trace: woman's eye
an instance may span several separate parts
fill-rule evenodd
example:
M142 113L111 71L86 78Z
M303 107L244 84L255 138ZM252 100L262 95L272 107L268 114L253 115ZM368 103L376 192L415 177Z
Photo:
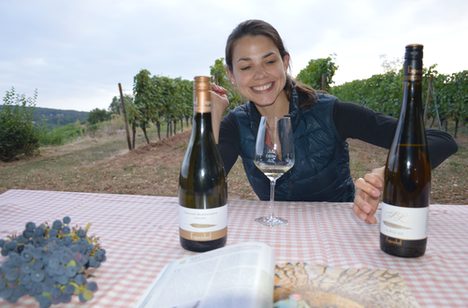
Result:
M271 60L266 62L268 63L266 64L272 64L276 63L276 60Z
M245 71L251 68L249 67L251 66L247 66L243 67L240 67L241 72L242 71Z

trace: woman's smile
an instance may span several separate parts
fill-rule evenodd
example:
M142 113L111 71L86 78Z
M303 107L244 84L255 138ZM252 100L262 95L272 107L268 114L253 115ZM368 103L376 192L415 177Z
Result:
M269 83L258 86L256 86L252 87L252 90L259 93L260 95L263 92L265 92L273 88L274 82L269 82Z

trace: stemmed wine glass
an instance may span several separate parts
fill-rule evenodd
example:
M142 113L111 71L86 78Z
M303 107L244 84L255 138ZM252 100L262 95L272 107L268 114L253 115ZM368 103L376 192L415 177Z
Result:
M282 176L286 172L294 166L294 142L290 117L284 117L262 116L260 122L257 135L255 151L255 157L254 164L270 179L270 215L261 217L254 219L260 223L271 227L289 222L285 219L274 215L274 206L275 188L276 180Z

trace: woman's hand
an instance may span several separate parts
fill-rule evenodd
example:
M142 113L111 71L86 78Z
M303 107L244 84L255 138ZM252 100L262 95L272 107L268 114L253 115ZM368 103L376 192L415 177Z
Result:
M212 126L213 132L215 139L216 143L218 143L218 139L220 126L224 112L226 109L229 103L227 96L227 90L220 86L212 83L211 86L211 99L212 103L211 106Z
M366 174L364 178L360 178L355 181L356 193L354 201L353 210L357 217L369 224L374 224L378 222L374 216L379 204L381 194L383 189L384 173L384 167L380 167L372 170L371 172Z

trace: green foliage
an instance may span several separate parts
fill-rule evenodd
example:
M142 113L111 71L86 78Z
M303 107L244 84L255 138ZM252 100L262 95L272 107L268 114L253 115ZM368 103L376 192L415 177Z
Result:
M331 84L333 84L333 77L338 67L334 62L331 56L330 57L310 60L306 68L302 69L297 76L296 79L301 82L310 86L315 89L321 89L319 90L329 91Z
M71 110L67 110L48 108L34 106L32 111L33 117L33 121L36 126L39 125L44 126L49 129L56 127L74 123L74 122L78 121L82 123L86 122L88 117L89 112ZM0 105L0 112L3 107L3 105ZM26 107L29 109L30 107Z
M142 69L134 78L134 85L133 89L134 99L134 103L127 106L127 113L129 116L129 122L132 123L132 130L136 127L141 127L145 135L145 131L154 123L159 128L164 120L168 126L168 134L175 133L175 128L171 131L171 126L179 121L182 123L184 118L187 122L193 113L193 84L191 80L184 80L180 78L172 78L164 76L152 76L148 70ZM243 102L240 96L233 88L227 76L223 63L223 57L215 61L214 65L210 67L210 73L214 82L228 90L228 96L231 109ZM110 109L114 110L113 106L117 103L112 101Z
M97 123L100 122L106 121L111 119L111 113L106 111L107 110L103 109L95 108L89 112L88 119L88 123L92 125Z
M120 114L120 108L121 104L120 97L114 96L111 103L108 108L108 111L112 114ZM124 104L133 103L133 98L131 95L125 94L123 95L124 99Z
M43 128L39 136L39 141L41 145L62 145L84 135L86 131L85 127L77 121L77 122L54 128L50 130Z
M229 103L228 110L232 109L239 105L243 103L243 100L239 92L234 88L229 79L227 75L225 66L224 65L224 58L220 58L216 59L214 65L210 67L210 74L214 83L223 87L228 91L228 97Z
M459 124L463 123L468 116L467 112L468 98L468 71L464 71L448 75L439 74L435 69L435 65L423 70L423 103L427 107L425 111L427 119L437 119L445 123L449 120L455 121L455 137L457 132ZM388 70L386 73L373 76L367 79L361 80L356 80L332 88L331 93L344 101L351 101L361 104L374 110L391 116L398 117L400 111L402 96L402 88L403 80L402 71Z
M453 120L455 123L454 135L457 136L458 129L460 124L464 124L468 118L468 71L464 70L450 75L444 75L435 73L432 77L433 91L433 104L429 104L428 111L429 117L435 118L437 110L441 119L446 129L447 120ZM438 109L434 109L437 105Z
M146 130L153 122L159 129L162 121L166 121L170 125L191 115L192 113L192 82L178 78L175 79L163 76L152 76L148 70L142 69L134 78L134 85L133 89L134 97L134 106L128 108L135 117L132 125L132 129L137 126L141 127L148 143L149 141Z
M153 98L152 100L153 92L153 88L151 80L151 73L147 70L143 68L134 78L134 85L133 89L134 95L134 102L136 107L141 115L139 121L141 125L147 125L151 120L153 116L152 114L153 110L152 106Z
M33 115L36 125L39 123L46 126L48 128L52 128L69 124L72 124L78 121L83 123L87 121L88 116L89 112L70 110L65 110L48 108L34 107Z
M210 66L210 74L214 83L221 86L225 88L228 88L231 84L228 77L226 73L226 69L224 65L224 58L218 58L213 65L214 66Z
M330 92L343 100L356 102L376 111L384 113L392 116L397 117L400 109L402 92L402 77L401 72L397 73L393 71L386 72L388 73L375 75L365 80L355 80L332 88Z
M37 97L37 90L32 98L24 95L17 94L14 88L9 91L7 91L3 99L4 104L0 112L0 160L5 161L10 161L21 155L31 156L39 149L38 135L38 129L34 126L33 119L33 112Z

